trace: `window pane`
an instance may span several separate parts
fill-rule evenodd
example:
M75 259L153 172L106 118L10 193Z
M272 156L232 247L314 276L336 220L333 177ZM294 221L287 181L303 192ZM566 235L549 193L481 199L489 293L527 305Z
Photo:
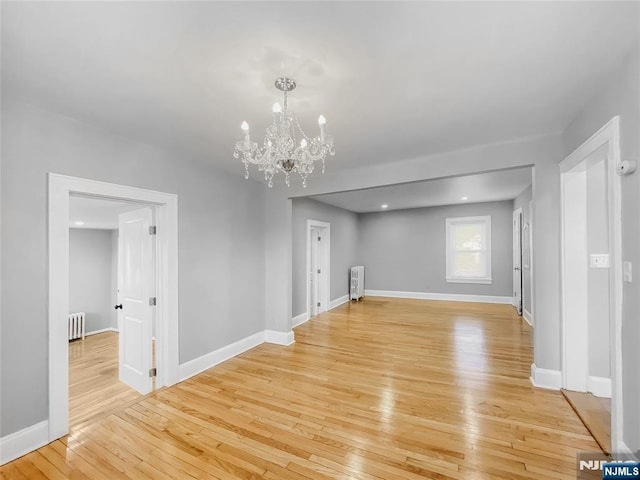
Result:
M485 254L482 252L457 252L453 254L452 265L453 275L456 277L486 277L486 267Z
M465 224L457 225L453 228L454 236L454 250L475 250L484 249L484 233L485 229L483 224Z

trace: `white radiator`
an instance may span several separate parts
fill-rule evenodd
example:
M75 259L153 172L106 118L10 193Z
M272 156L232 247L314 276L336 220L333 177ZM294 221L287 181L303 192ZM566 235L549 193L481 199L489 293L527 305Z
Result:
M79 312L77 313L73 313L68 315L68 340L80 339L78 338L85 339L85 312Z
M351 271L350 294L350 300L358 300L364 296L364 266L355 266L351 267Z

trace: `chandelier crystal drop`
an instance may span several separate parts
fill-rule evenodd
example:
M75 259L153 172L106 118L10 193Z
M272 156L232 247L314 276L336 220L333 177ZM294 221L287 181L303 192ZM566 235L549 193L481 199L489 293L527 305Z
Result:
M288 110L287 99L287 94L296 88L295 80L284 77L275 80L275 87L282 92L284 97L282 107L278 102L273 105L273 122L267 129L262 148L255 142L251 141L248 124L245 120L240 127L244 133L244 140L237 142L233 155L236 159L240 158L245 167L245 178L249 179L249 164L258 165L258 170L263 171L269 187L273 187L273 177L280 172L284 174L286 186L290 186L290 175L297 172L303 180L302 187L307 188L307 177L313 172L316 161L322 161L322 174L325 170L325 159L327 155L335 155L333 137L325 132L326 119L323 115L319 115L318 122L320 131L318 137L310 138L304 133L294 113Z

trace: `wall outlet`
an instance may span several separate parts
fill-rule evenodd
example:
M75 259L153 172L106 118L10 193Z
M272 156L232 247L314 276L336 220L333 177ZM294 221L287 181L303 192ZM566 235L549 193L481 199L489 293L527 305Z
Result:
M609 268L609 254L590 254L590 268Z

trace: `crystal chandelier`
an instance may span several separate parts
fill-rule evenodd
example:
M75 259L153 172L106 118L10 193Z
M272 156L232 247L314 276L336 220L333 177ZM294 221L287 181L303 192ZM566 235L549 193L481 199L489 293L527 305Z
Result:
M320 114L318 121L320 131L318 137L310 138L304 133L294 113L287 109L287 94L296 88L295 80L284 77L275 80L275 87L284 93L283 107L278 103L273 104L273 123L267 129L263 145L260 149L257 143L250 140L249 126L245 120L241 127L244 133L244 140L236 143L234 154L234 158L240 158L245 167L245 178L249 179L249 164L258 165L258 170L263 171L269 187L273 187L273 176L280 172L284 173L286 185L290 187L290 175L297 172L303 180L302 187L307 188L307 176L313 172L315 162L322 160L322 174L325 170L325 159L328 154L335 155L333 137L325 133L326 118Z

